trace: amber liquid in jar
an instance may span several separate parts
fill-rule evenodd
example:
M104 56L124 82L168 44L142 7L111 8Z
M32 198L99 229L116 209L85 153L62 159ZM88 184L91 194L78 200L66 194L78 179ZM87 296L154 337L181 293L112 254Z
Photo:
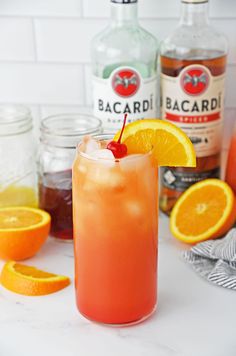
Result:
M51 216L51 235L57 239L66 240L73 240L72 208L72 171L68 169L60 172L44 173L40 180L39 185L40 208L46 210Z
M202 50L197 53L193 53L193 57L189 59L181 59L173 58L174 54L170 52L166 52L165 56L161 56L161 73L173 77L177 77L182 70L186 67L193 64L199 64L204 66L208 68L213 76L217 76L221 75L225 73L226 66L227 56L218 51L205 51L204 56L207 59L197 59L203 57L203 52ZM182 173L188 172L199 173L201 174L197 176L202 176L202 179L207 178L220 178L221 152L219 151L218 153L210 156L202 157L197 157L197 168L172 168L172 170ZM183 192L166 187L162 182L162 186L160 194L160 207L163 212L169 215L174 205L179 197ZM204 172L210 171L215 172L213 177L209 177L208 175L204 175Z

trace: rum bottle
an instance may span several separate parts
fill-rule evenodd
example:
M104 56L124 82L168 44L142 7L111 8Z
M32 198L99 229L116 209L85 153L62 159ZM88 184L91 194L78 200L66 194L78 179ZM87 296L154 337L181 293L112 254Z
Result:
M162 118L180 127L189 137L194 145L197 157L197 167L193 169L168 167L162 168L161 179L160 207L165 213L169 214L177 199L187 188L196 182L208 178L220 178L221 150L223 127L224 105L225 79L227 44L226 38L209 26L208 17L208 0L182 0L182 13L180 23L176 30L161 44L161 104Z
M93 82L93 98L94 116L102 120L105 131L113 132L120 128L122 123L124 113L128 113L129 117L129 122L140 119L147 118L155 118L157 114L157 67L158 43L155 37L141 27L138 22L137 11L137 0L111 0L111 21L107 28L97 35L93 40L91 45Z

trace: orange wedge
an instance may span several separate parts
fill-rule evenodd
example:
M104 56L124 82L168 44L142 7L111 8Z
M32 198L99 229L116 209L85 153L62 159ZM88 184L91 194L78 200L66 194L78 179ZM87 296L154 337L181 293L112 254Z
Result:
M172 234L178 239L184 242L192 244L206 240L221 237L233 226L236 220L236 201L232 190L228 184L218 179L207 179L193 185L181 195L174 207L171 214L170 221L170 226Z
M33 256L40 248L47 238L50 230L50 215L46 212L39 209L27 207L9 207L9 208L0 208L0 258L7 259L22 260Z
M156 119L146 119L144 120L140 120L127 125L124 130L122 138L122 142L127 146L128 154L145 153L152 152L153 157L159 166L169 166L196 167L196 156L192 142L190 140L184 132L176 126L165 121ZM114 137L115 142L119 139L120 131Z
M16 293L25 295L30 296L37 296L50 294L60 290L64 288L70 284L70 280L68 277L46 272L38 269L34 267L16 263L15 261L8 261L4 266L1 273L0 280L1 284L7 289Z

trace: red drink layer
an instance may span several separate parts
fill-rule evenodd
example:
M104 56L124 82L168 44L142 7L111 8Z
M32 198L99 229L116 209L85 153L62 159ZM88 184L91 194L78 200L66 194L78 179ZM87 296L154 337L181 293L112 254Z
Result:
M56 238L65 240L69 240L73 239L72 211L72 174L71 170L64 170L66 171L51 173L45 173L41 179L39 186L39 200L40 208L44 209L50 214L52 219L51 228L51 235Z

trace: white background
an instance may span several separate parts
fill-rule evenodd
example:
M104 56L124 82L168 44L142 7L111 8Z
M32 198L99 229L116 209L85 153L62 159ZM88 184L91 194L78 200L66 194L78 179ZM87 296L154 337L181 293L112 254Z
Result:
M89 49L89 42L94 35L104 28L107 23L109 14L109 0L0 0L0 103L22 103L31 106L36 126L39 124L39 120L49 114L74 111L78 111L83 107L91 106L90 60ZM225 145L227 145L232 125L236 118L236 0L210 0L210 15L212 24L220 31L225 33L229 40L230 48L227 76L226 118L225 125L226 136ZM165 38L176 26L180 8L180 0L139 0L139 14L141 24L160 39Z

